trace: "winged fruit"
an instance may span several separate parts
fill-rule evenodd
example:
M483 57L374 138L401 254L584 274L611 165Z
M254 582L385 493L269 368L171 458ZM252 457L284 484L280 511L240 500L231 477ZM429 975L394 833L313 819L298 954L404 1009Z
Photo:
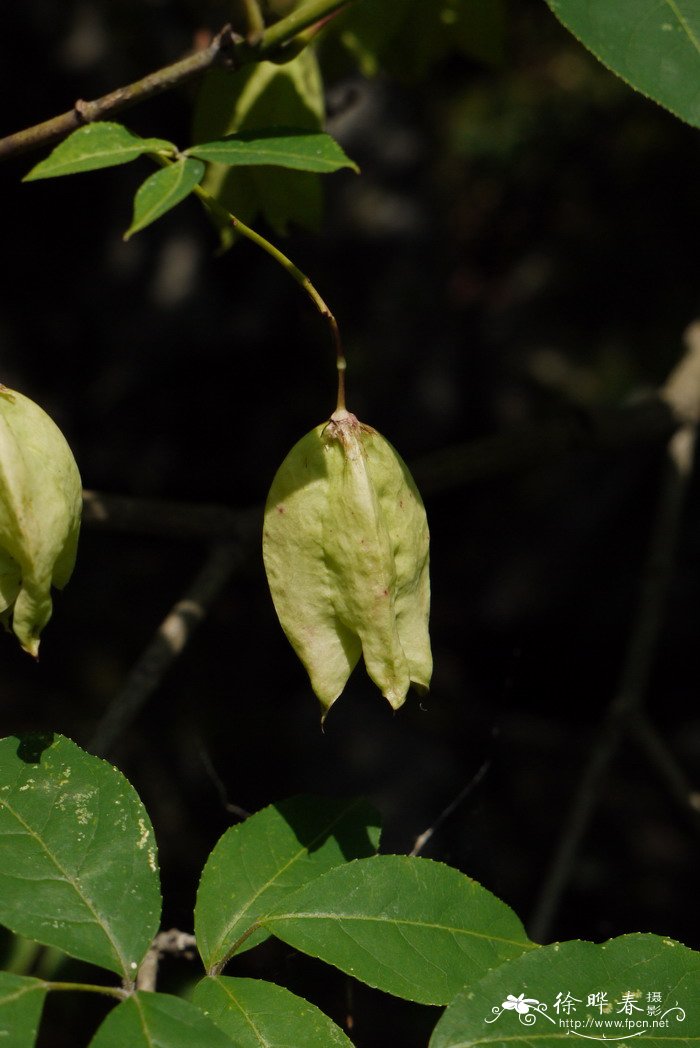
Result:
M379 433L343 409L302 438L289 453L274 478L265 509L263 552L267 576L280 624L308 672L325 718L362 654L368 673L395 710L403 704L411 681L424 690L429 686L432 668L429 634L429 533L423 503L407 468L395 450Z
M52 613L51 585L61 588L68 582L75 562L80 521L82 488L79 472L71 451L59 428L39 406L21 394L0 385L0 622L13 631L24 649L36 657L39 649L39 636Z

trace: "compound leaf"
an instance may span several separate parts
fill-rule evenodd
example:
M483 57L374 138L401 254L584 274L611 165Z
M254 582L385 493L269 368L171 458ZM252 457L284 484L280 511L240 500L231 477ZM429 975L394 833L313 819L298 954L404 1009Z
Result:
M194 991L194 1001L234 1042L237 1048L287 1048L303 1044L305 1048L351 1048L351 1043L342 1030L316 1007L283 987L262 980L222 977L202 979Z
M246 949L265 939L269 933L261 930L238 944L240 937L295 890L331 868L353 858L371 855L376 851L379 835L379 819L373 808L362 799L340 801L332 798L300 796L266 808L225 832L211 853L203 870L195 910L195 929L198 948L208 971L222 964L235 948Z
M29 739L6 738L0 741L0 923L15 932L132 979L158 927L160 912L159 879L153 830L141 801L124 776L109 764L86 753L69 740L60 736L37 744Z
M330 963L367 984L397 996L427 1004L447 1004L465 984L500 964L536 947L529 942L517 916L491 893L453 868L425 859L388 855L363 859L335 868L299 890L261 921L269 931L294 947Z

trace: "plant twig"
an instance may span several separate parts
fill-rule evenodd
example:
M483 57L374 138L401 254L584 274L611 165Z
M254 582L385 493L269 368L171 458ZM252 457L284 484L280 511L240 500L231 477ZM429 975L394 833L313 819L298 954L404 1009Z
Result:
M700 414L700 324L693 324L686 333L687 352L660 392L677 416L686 419L669 441L667 459L634 621L617 691L600 726L564 823L564 829L551 860L529 927L531 938L539 943L546 940L575 864L575 859L598 801L609 767L620 744L644 698L656 645L661 628L668 589L673 573L675 552L681 525L683 508L692 470L697 424Z
M308 3L302 3L283 19L266 29L259 48L260 56L273 59L278 51L288 45L293 45L295 38L305 30L321 22L326 23L330 16L349 6L357 0L308 0Z
M354 0L311 0L248 42L235 34L228 23L215 35L208 46L174 63L150 73L144 77L92 101L78 100L71 110L43 122L0 139L0 161L37 148L54 144L72 131L87 123L108 118L130 107L183 84L219 64L234 68L264 60L288 60L294 57L294 40L304 30L326 19ZM289 55L283 50L289 45Z
M346 363L339 328L334 315L308 276L301 271L278 247L225 208L199 184L192 190L210 213L225 225L231 225L234 230L267 253L283 268L311 299L317 310L328 324L335 353L338 379L336 410L345 409L345 379ZM172 162L167 158L153 155L153 159L162 166L169 166Z
M183 539L216 540L232 540L248 544L258 533L263 510L256 508L236 509L214 504L201 504L115 495L89 490L83 490L83 523L95 529Z
M234 46L238 39L227 24L214 37L209 45L164 68L149 74L138 81L117 89L93 101L78 100L72 109L51 119L0 139L0 160L44 146L51 145L84 124L104 119L188 81L217 64L234 61Z
M682 813L700 831L700 790L693 785L669 748L645 715L640 712L631 726L631 735L658 774Z
M346 361L336 318L309 278L278 248L256 231L229 213L228 217L235 230L262 249L277 261L307 294L311 299L320 314L328 323L335 352L338 381L336 410L345 409L345 383ZM207 204L216 203L201 187L195 187L195 192L203 199L208 198Z
M158 686L172 663L179 656L232 574L239 567L244 555L241 543L222 543L214 546L206 561L187 592L173 607L161 624L152 640L133 667L123 686L110 705L96 729L88 745L90 751L103 756L109 753L117 739L129 726L145 703Z
M412 474L423 493L448 491L465 484L515 472L567 457L582 450L615 449L637 444L656 444L672 435L679 421L667 404L655 395L642 401L622 407L573 412L529 425L515 427L509 431L480 438L414 459L411 463Z
M234 815L241 820L249 818L251 813L240 806L229 801L227 792L224 784L220 776L215 767L208 751L201 740L199 740L198 747L200 757L206 773L215 788L224 809L229 813Z
M435 820L430 827L418 835L411 850L408 854L416 857L423 849L433 835L477 787L488 771L491 765L491 759L486 759L474 775L459 792L453 800L449 803Z
M155 992L156 988L158 969L162 957L169 955L188 960L194 959L196 955L196 941L194 935L174 929L157 933L138 971L136 982L136 990Z
M413 460L410 464L412 473L423 493L434 494L520 469L585 448L599 449L656 442L672 433L678 425L671 410L662 400L653 399L644 404L592 414L579 420L563 419L522 430L482 438ZM100 530L170 537L183 539L252 541L256 536L262 510L258 507L237 509L215 504L202 504L115 495L86 489L83 493L83 521L86 526Z
M260 5L258 0L243 0L243 4L247 25L246 39L249 44L253 46L260 42L264 34L265 24Z

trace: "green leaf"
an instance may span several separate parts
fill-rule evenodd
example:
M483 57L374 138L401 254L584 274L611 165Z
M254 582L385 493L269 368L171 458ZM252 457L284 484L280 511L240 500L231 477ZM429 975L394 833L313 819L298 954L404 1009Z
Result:
M193 1000L233 1041L238 1048L288 1048L299 1045L309 1048L352 1048L351 1042L340 1028L315 1006L284 988L272 983L255 979L219 977L203 979L194 990Z
M330 173L345 167L359 171L356 164L348 158L338 143L327 133L282 128L230 135L218 141L204 143L191 147L186 151L187 155L230 166L239 165L270 165L321 173Z
M0 1044L5 1048L33 1048L36 1038L47 988L41 980L0 972Z
M467 986L444 1012L430 1040L430 1048L470 1048L489 1044L493 1048L547 1048L552 1042L569 1043L576 1037L595 1042L612 1041L646 1045L650 1048L687 1046L700 1041L700 955L671 940L652 935L632 934L601 944L575 941L544 947L506 963Z
M200 159L182 158L153 174L142 183L135 196L132 222L124 237L126 241L135 233L145 228L173 208L190 194L192 190L201 180L205 171L205 165Z
M301 889L261 922L269 931L296 948L326 961L362 981L394 995L427 1004L447 1004L468 981L536 946L528 941L520 921L508 907L481 886L450 867L425 859L389 855L362 859L334 869Z
M376 0L360 0L336 18L329 29L355 57L364 75L374 76L382 69L404 80L423 80L436 63L450 54L457 52L491 65L503 59L505 18L503 0L435 0L428 6L424 0L383 0L381 17L377 17Z
M203 80L196 109L193 136L194 142L203 143L219 140L232 133L258 133L280 124L302 130L316 132L322 130L324 117L323 86L315 55L308 47L293 60L283 65L264 62L249 65L234 73L220 69L212 69ZM202 185L223 207L247 223L253 222L259 214L278 233L285 233L291 224L313 229L320 225L322 208L321 182L317 173L265 166L237 167L211 163ZM229 247L235 235L229 224L219 224L222 246Z
M379 835L379 819L373 808L362 799L340 801L330 798L300 796L266 808L225 832L208 858L200 882L195 910L195 930L198 948L208 971L225 961L242 935L258 920L280 904L295 890L331 868L356 857L372 855L376 851ZM261 930L236 947L245 950L263 940L269 933Z
M659 103L690 124L700 128L700 6L692 0L549 0L549 6L562 23L605 65L634 88Z
M137 992L111 1011L98 1030L88 1048L236 1048L228 1037L196 1006L179 998L161 993L147 992Z
M165 140L154 138L142 138L118 123L106 122L96 122L77 129L55 148L47 158L35 166L24 178L24 182L94 170L127 163L146 153L154 152L173 156L177 151L176 146Z
M158 927L160 911L159 881L153 832L146 811L128 781L111 765L86 753L68 739L58 736L36 746L28 739L7 738L0 740L0 922L15 932L132 979Z

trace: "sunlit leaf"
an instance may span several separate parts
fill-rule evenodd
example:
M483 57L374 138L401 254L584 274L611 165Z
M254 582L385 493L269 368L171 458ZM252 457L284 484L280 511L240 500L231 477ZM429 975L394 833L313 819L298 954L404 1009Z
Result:
M94 122L79 128L56 146L49 156L38 164L23 178L24 182L99 169L127 163L146 153L155 152L170 155L176 153L176 147L168 141L156 138L142 138L118 123L108 122Z
M427 1004L447 1004L462 987L505 961L537 948L529 942L517 916L491 893L453 868L425 859L389 855L357 860L334 869L298 891L262 921L266 928L295 948L326 961L362 981L394 995Z
M373 808L363 799L343 800L310 796L300 796L266 808L226 831L211 853L203 870L195 910L195 929L198 947L207 970L222 963L243 934L299 887L333 867L352 858L371 855L376 851L379 835L379 819ZM238 949L248 948L267 937L268 932L260 931L239 944Z
M194 1001L233 1041L238 1048L288 1048L302 1045L306 1048L351 1048L351 1043L341 1029L316 1007L283 987L261 980L240 978L219 977L203 979L197 986L194 993Z
M206 165L200 160L188 157L182 158L151 175L139 188L134 199L134 209L132 222L123 239L129 239L131 235L145 228L173 208L190 194L191 190L202 180Z
M0 922L15 932L115 972L128 980L132 979L158 927L160 911L159 878L152 827L140 799L122 774L109 764L86 753L68 739L58 736L41 744L9 737L0 741Z
M188 155L230 166L243 165L269 165L328 174L343 168L358 169L332 137L322 132L310 133L305 130L281 129L234 134L218 141L204 143L191 147L186 151Z
M280 128L267 131L253 131L230 135L217 141L208 141L187 150L188 155L225 164L231 167L238 165L270 165L282 168L293 168L299 171L318 171L321 175L347 167L357 172L357 167L329 134Z
M444 1012L430 1040L430 1048L470 1048L489 1044L493 1048L546 1048L553 1043L569 1043L580 1038L593 1043L608 1042L642 1045L652 1048L679 1048L700 1042L700 954L670 940L652 935L632 934L601 944L575 941L544 947L519 957L469 983Z
M211 70L203 81L196 108L193 137L197 144L221 139L232 133L253 133L280 125L313 132L322 131L324 117L323 86L314 52L307 48L293 60L282 65L265 62L249 65L234 73L218 69ZM322 203L321 181L317 173L266 166L238 167L212 163L208 168L202 185L224 208L246 222L254 221L259 215L278 233L285 233L291 224L316 229L321 221ZM223 224L219 227L223 246L230 246L235 236L230 226Z

